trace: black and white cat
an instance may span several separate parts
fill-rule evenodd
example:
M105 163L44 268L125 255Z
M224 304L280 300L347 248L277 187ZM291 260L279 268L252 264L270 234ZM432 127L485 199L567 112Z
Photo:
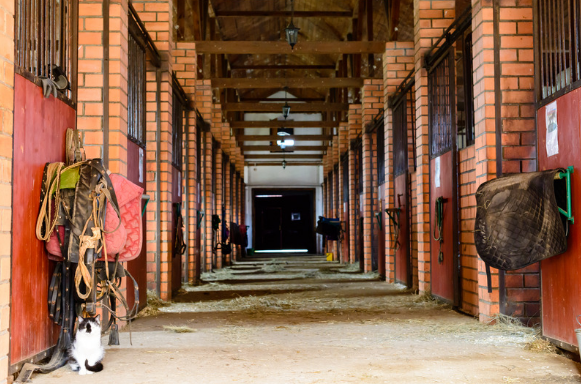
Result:
M99 315L94 318L84 318L79 315L78 322L78 328L71 347L69 350L69 365L73 371L78 371L80 375L92 374L95 372L100 372L103 368L101 361L103 359L105 352L101 342L101 336L100 317Z

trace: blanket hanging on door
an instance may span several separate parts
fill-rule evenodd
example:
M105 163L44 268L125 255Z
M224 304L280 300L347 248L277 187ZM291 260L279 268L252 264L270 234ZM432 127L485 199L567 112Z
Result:
M479 187L476 194L477 206L474 234L474 240L480 258L485 262L487 269L489 292L491 291L490 276L490 266L502 270L517 270L550 257L563 253L567 250L566 220L560 214L558 204L566 203L566 185L564 180L556 180L556 176L563 171L559 169L540 172L518 174L497 178L484 183Z

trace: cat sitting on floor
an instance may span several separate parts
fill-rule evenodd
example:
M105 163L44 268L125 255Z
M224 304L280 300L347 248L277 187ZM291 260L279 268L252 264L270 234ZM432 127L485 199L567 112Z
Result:
M69 350L69 365L73 371L78 371L80 375L92 374L95 372L100 372L103 368L101 361L103 359L105 351L101 343L101 336L100 317L99 315L94 318L84 318L79 315L78 322L78 327L71 347Z

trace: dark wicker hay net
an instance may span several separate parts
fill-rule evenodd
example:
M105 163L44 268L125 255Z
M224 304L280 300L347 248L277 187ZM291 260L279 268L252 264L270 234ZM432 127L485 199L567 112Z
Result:
M503 270L516 270L552 256L565 252L567 248L567 240L564 223L558 210L556 195L562 196L565 183L554 181L555 174L562 170L551 170L549 171L511 175L489 181L481 185L476 193L477 209L474 238L478 254L489 266Z

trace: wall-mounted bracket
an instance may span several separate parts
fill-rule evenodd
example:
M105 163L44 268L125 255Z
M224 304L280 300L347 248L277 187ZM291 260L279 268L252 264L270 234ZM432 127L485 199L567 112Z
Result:
M556 174L555 179L566 179L567 205L567 209L566 211L559 207L559 212L566 217L568 221L572 224L574 224L574 218L572 214L571 199L572 201L571 192L571 175L574 171L574 167L569 165L564 172L560 172Z

